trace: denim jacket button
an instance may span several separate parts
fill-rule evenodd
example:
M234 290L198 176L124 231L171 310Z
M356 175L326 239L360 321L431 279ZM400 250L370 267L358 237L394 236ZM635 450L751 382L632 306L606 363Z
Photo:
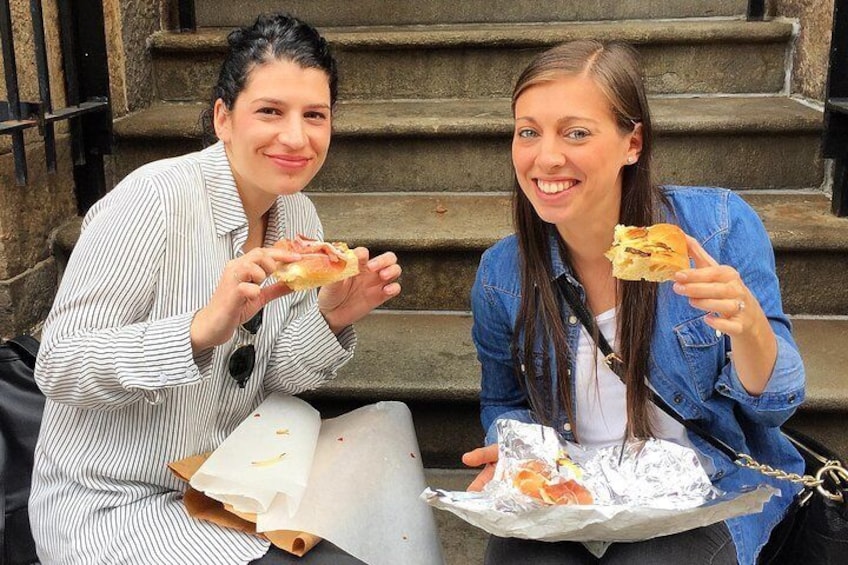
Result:
M794 394L790 394L788 398L788 402L790 403L794 403L796 399L796 395Z
M680 404L683 400L683 396L682 394L678 392L673 397L673 402L676 404Z
M716 330L715 333L716 337L720 337L719 338L722 336L722 332L720 330Z
M724 475L724 471L722 470L720 470L715 473L715 478L717 479L721 479Z
M578 320L577 320L576 316L572 315L569 318L569 323L570 325L574 325L576 324Z

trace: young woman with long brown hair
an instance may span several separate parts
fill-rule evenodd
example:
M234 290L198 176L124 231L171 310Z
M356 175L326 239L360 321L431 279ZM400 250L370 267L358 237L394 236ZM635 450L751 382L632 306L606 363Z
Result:
M653 131L643 80L635 52L625 45L578 41L556 47L536 57L519 78L513 93L514 130L512 157L517 181L514 197L514 233L484 253L472 293L473 335L482 367L481 415L487 446L464 455L465 464L486 467L469 488L479 489L490 479L497 456L495 421L506 418L552 425L563 438L592 448L620 443L625 438L659 437L694 448L716 487L728 491L765 482L764 476L737 466L651 403L648 384L683 417L698 421L710 433L760 461L790 471L803 471L802 459L777 430L804 398L804 370L783 309L769 239L755 212L737 194L712 188L659 187L652 182ZM769 501L762 513L671 536L629 544L613 544L599 561L577 542L547 543L492 537L487 552L487 563L753 563L793 498L794 486L772 481L784 494ZM677 224L685 231L694 267L678 273L672 283L618 281L606 256L617 224L644 226L663 221ZM559 279L575 287L622 362L622 380L604 363L591 337L556 291Z

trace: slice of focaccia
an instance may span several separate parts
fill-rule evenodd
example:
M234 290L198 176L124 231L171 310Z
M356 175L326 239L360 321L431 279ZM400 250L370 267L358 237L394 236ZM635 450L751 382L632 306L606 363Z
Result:
M625 280L645 280L659 282L670 280L677 271L689 268L689 259L685 234L677 225L661 223L646 227L617 225L615 229L613 245L604 255L613 263L613 277Z

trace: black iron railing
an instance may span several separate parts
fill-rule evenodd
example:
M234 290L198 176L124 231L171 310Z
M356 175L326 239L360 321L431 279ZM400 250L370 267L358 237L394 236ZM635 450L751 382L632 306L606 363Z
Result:
M71 132L75 185L79 212L84 213L105 191L105 178L103 168L103 155L112 152L112 118L109 100L109 81L102 4L99 0L57 0L57 8L60 25L60 43L67 107L54 109L51 102L48 62L41 0L29 0L39 95L38 101L21 101L20 96L9 0L0 0L0 41L2 48L7 101L0 101L0 135L11 135L16 180L19 185L27 184L28 174L23 131L36 127L44 142L46 166L49 172L56 172L55 122L68 119Z
M835 0L834 7L833 24L825 102L823 148L823 157L834 159L834 171L832 205L832 212L838 216L848 216L848 0Z
M180 31L188 32L192 32L196 30L196 25L195 4L194 0L178 0L178 24Z
M746 16L749 21L759 20L763 20L765 15L765 0L748 0L748 4Z

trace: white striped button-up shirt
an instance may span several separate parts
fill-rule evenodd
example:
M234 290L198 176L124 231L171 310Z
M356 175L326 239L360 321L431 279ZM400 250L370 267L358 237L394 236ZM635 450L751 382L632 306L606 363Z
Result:
M36 453L30 508L32 528L42 562L67 564L124 563L199 565L245 563L262 556L269 545L261 539L189 517L180 498L186 485L172 475L166 463L214 449L271 392L297 393L320 386L352 355L355 338L351 327L335 337L318 311L315 291L293 293L267 304L256 340L257 364L244 389L239 388L226 369L230 353L248 336L241 327L231 341L194 358L189 333L192 316L210 300L226 263L239 255L247 236L247 221L222 143L203 151L146 165L129 175L89 211L43 331L43 340L36 368L36 380L48 398ZM321 239L322 231L315 209L305 195L279 196L269 215L266 244L299 234Z

